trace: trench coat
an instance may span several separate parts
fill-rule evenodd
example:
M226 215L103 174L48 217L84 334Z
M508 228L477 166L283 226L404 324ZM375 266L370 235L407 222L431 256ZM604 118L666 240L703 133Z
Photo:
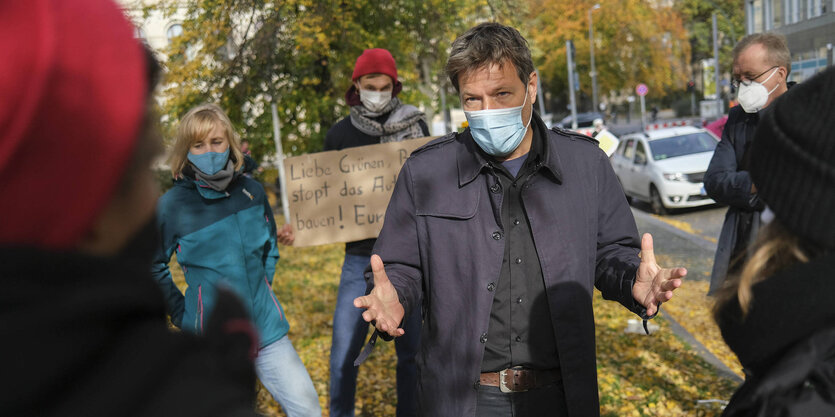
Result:
M426 416L474 416L479 378L493 299L503 260L505 225L501 224L502 191L494 164L479 151L468 130L446 135L413 152L400 172L374 252L379 255L407 313L420 308L423 314L422 341L418 355L420 414ZM546 131L543 155L531 179L519 187L546 285L546 299L532 301L549 305L569 413L573 416L599 416L592 292L597 286L605 299L616 300L637 314L645 316L646 310L631 295L639 262L640 241L634 219L605 153L599 149L595 140L557 128L548 131L536 114L533 119L541 131Z

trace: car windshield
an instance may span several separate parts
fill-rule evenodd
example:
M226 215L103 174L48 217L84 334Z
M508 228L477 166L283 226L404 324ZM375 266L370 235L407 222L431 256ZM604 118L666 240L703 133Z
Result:
M661 139L653 140L649 142L650 148L652 152L654 160L660 160L703 152L709 152L715 149L717 142L709 133L700 132L690 134Z

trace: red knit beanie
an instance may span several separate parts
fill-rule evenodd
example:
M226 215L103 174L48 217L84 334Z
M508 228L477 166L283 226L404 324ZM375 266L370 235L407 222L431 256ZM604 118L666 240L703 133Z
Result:
M132 26L112 0L24 0L26 1L0 1L0 151L0 245L22 245L53 249L71 249L78 243L110 200L124 172L136 143L144 113L147 88L144 52L139 42L134 39Z
M392 97L394 97L402 90L402 84L398 81L397 74L397 70L394 58L388 50L380 48L375 48L371 49L367 49L357 58L352 77L352 81L355 82L362 76L370 74L384 74L392 78L393 84ZM358 93L354 85L351 85L345 95L347 104L351 106L361 105Z
M357 58L352 77L352 81L356 81L361 77L365 75L378 73L388 75L396 85L398 81L397 76L397 70L394 58L388 50L380 48L367 49Z

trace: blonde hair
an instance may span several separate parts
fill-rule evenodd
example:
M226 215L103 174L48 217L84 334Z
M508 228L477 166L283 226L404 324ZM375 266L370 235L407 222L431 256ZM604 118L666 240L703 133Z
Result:
M179 178L188 161L188 154L191 147L198 140L205 139L218 124L225 130L230 149L230 159L235 163L235 170L239 170L243 164L243 157L240 147L240 138L234 129L230 120L222 108L214 104L203 104L193 108L180 120L174 144L171 151L169 162L172 174L175 178Z
M718 319L720 308L735 298L738 300L744 318L754 303L752 287L759 282L787 267L795 264L808 262L818 251L801 237L791 232L776 219L763 228L752 248L752 254L743 267L739 274L729 276L724 286L717 294L717 301L714 307L714 316Z

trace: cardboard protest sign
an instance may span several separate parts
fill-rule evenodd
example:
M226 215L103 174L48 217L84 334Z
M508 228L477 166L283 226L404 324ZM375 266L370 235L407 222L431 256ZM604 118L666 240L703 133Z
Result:
M309 246L340 242L347 242L377 237L382 227L385 212L400 170L411 152L430 141L432 137L407 140L290 157L284 160L285 176L284 187L289 203L289 218L285 220L295 229L295 246Z

